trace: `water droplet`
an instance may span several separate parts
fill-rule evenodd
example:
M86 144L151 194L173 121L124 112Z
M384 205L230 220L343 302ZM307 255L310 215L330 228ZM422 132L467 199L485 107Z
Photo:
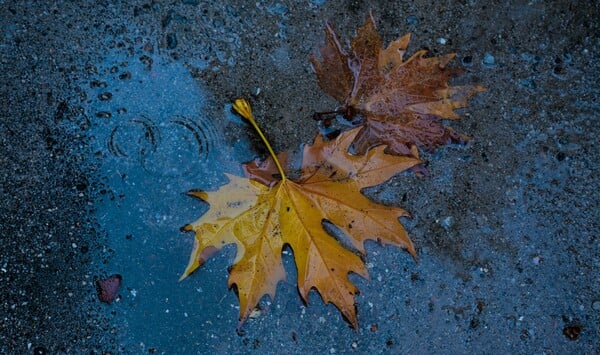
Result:
M553 76L558 79L563 80L566 78L566 72L565 68L561 65L558 65L554 67L552 71L552 76Z
M146 67L146 70L150 70L152 69L153 59L150 57L146 55L142 55L139 59Z
M169 33L167 36L166 40L167 42L167 48L170 49L174 49L177 47L178 41L177 43L177 38L175 33Z
M127 71L128 72L125 72L119 75L119 79L124 80L132 79L131 78L131 72Z
M471 55L466 55L468 56L464 56L461 61L464 66L471 66L472 64L473 59Z
M107 87L107 83L103 81L94 80L90 82L90 88L105 88Z
M108 92L103 92L98 95L99 100L103 101L107 101L111 99L112 97L112 93Z
M106 111L95 112L95 116L99 118L105 118L107 119L112 117L111 113Z

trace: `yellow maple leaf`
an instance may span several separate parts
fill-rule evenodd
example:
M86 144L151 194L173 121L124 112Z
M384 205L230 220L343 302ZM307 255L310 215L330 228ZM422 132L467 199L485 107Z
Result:
M414 248L398 218L409 214L401 208L376 204L359 192L364 187L376 185L385 181L398 172L420 163L416 158L384 155L382 146L369 151L366 156L355 157L348 154L347 150L358 131L352 130L329 142L325 142L319 137L312 146L304 149L301 179L297 181L288 180L277 159L272 158L282 178L272 188L248 178L228 175L230 182L214 192L195 191L190 194L210 203L210 210L195 222L185 226L184 230L196 232L194 248L187 268L182 276L182 280L205 262L209 256L226 245L235 244L237 248L236 257L230 272L229 287L236 286L240 303L240 325L266 293L273 299L278 282L286 278L281 259L282 248L287 244L292 248L298 271L298 290L306 303L310 289L316 289L326 303L332 302L355 329L357 325L354 296L359 290L347 279L350 272L369 278L363 261L356 253L343 246L337 239L326 232L322 224L325 219L337 226L348 238L353 247L360 253L365 254L364 241L371 239L406 249L414 256ZM255 123L249 104L245 100L237 99L234 108L254 126L263 139L273 158L274 153Z

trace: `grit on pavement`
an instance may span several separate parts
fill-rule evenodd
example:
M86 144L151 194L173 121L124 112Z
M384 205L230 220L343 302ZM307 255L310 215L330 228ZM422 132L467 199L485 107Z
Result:
M382 1L372 2L331 0L285 1L99 1L0 1L0 103L0 353L291 353L596 353L600 347L599 149L600 3L569 1ZM325 305L316 291L304 305L297 291L292 250L285 249L283 259L289 279L279 284L275 299L263 298L253 316L237 331L238 299L227 287L228 269L236 250L228 246L186 280L178 281L190 254L194 237L178 229L199 217L209 206L183 194L191 189L215 189L227 182L224 173L241 174L240 163L268 154L255 133L231 111L231 101L247 96L276 151L295 150L311 142L319 130L311 115L334 109L338 104L320 89L308 59L324 41L325 20L331 22L342 39L352 37L371 11L385 43L412 32L408 55L425 48L430 56L457 53L451 65L465 70L451 85L476 84L488 87L460 111L462 120L445 123L474 138L465 145L449 145L423 155L429 173L423 179L408 171L364 192L375 201L408 209L413 219L401 219L417 248L418 262L403 250L367 243L369 280L349 276L362 292L356 296L359 330L352 330L333 305ZM110 304L99 302L95 282L114 274L122 275L118 298Z

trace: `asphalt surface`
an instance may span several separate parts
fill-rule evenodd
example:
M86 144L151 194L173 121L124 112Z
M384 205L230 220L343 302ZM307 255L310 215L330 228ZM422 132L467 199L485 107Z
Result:
M600 9L598 2L544 1L515 2L457 1L378 2L370 5L357 1L223 1L214 4L187 0L166 2L112 1L52 2L0 1L0 91L0 353L242 353L253 351L268 353L596 353L600 347L600 251L598 244L600 209L598 176ZM215 189L226 182L225 173L241 173L239 163L266 155L258 137L230 111L232 99L243 95L252 101L257 119L278 152L310 143L318 131L311 114L336 108L336 103L320 90L308 59L323 41L324 20L330 20L343 38L353 35L372 9L385 42L413 32L409 54L426 47L432 55L457 52L453 65L466 69L452 84L481 84L489 89L475 97L452 127L473 137L472 142L424 153L430 175L422 179L407 171L366 192L372 200L406 208L414 217L402 220L417 247L418 263L403 251L372 243L367 246L370 281L350 276L362 292L356 297L360 329L353 331L332 305L324 305L315 291L303 305L295 287L295 266L289 249L283 256L289 280L280 284L275 300L262 299L258 312L237 332L238 300L227 288L227 269L236 249L227 248L185 281L178 282L192 247L192 235L179 232L179 227L198 218L208 207L182 194L192 188ZM124 278L117 300L109 305L98 301L94 281L118 273Z

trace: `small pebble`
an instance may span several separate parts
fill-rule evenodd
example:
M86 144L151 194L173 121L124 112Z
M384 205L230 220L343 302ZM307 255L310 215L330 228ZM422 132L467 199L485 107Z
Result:
M600 300L595 300L592 304L592 309L598 311L600 311Z
M452 216L448 216L442 220L442 227L447 230L452 227L453 223L453 218Z
M577 322L571 324L564 327L563 329L563 333L569 340L573 341L578 340L580 336L583 329L582 325Z
M525 52L521 54L521 58L528 62L535 64L539 62L540 61L540 57L536 56L526 52Z
M419 21L417 17L413 15L406 17L406 24L409 25L417 25Z
M519 81L519 86L529 89L534 90L538 87L533 79L523 79Z
M495 59L493 55L487 52L484 55L483 61L482 61L485 66L494 66L495 64Z

